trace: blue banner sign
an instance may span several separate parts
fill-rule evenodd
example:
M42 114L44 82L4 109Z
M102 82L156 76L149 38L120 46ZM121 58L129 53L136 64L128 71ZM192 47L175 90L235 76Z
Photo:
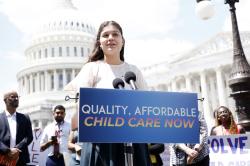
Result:
M152 91L139 91L129 90L107 89L81 88L80 91L79 119L79 142L119 143L129 142L136 143L147 143L151 142L158 143L195 143L199 142L199 129L197 101L197 94L195 93L158 92Z

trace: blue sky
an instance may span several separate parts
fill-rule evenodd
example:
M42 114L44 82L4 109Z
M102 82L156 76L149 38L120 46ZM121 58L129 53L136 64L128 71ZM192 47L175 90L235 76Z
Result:
M97 29L100 23L106 20L115 20L120 23L123 28L126 44L125 57L129 63L132 63L140 67L168 60L172 56L177 53L182 52L196 46L214 36L220 32L230 30L231 27L228 6L224 4L224 0L211 0L215 8L215 14L213 18L205 21L198 18L195 13L196 0L104 0L72 0L75 7L81 12L83 17L90 21ZM1 68L0 73L1 78L0 91L1 99L4 91L11 89L16 89L17 85L16 80L16 74L24 64L24 52L29 44L31 34L34 32L36 25L39 25L41 18L47 18L46 14L50 11L59 0L0 0L0 64ZM250 2L247 0L240 0L240 3L236 4L239 26L240 30L250 30L250 21L246 18L249 14ZM4 107L2 101L0 103L0 110Z

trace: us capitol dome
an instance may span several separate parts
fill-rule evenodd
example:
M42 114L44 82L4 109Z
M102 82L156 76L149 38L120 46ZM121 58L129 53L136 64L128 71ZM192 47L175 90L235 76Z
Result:
M76 106L73 101L65 102L65 96L69 95L67 92L63 91L64 86L72 80L77 75L92 49L96 33L95 29L87 20L82 13L75 8L70 0L54 0L49 2L54 4L54 10L46 16L33 35L29 45L25 51L25 63L22 69L17 74L19 93L21 97L20 102L19 111L29 114L33 127L38 127L43 128L53 120L52 112L54 106L61 104L66 107L66 119L68 122Z

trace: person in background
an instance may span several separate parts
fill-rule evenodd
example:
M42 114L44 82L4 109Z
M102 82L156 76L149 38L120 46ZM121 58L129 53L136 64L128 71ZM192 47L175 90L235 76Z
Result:
M70 133L71 127L69 122L64 121L65 115L66 115L64 106L60 105L58 105L54 108L53 115L54 119L53 123L50 124L46 126L42 134L41 140L40 143L40 151L44 151L49 148L49 152L46 162L46 166L65 166L64 155L67 155L68 151L67 145L68 143L68 138Z
M210 135L214 135L218 136L223 135L237 134L241 134L245 133L245 130L243 126L238 124L238 126L235 121L232 113L228 108L224 106L220 106L215 110L214 115L216 125L211 129Z
M125 72L131 71L135 73L136 77L136 85L139 90L146 90L147 86L145 81L140 70L136 66L126 63L124 57L124 52L125 40L123 36L123 32L121 26L117 22L113 21L104 21L100 26L97 34L96 39L93 50L89 58L89 60L82 68L80 72L75 79L70 82L64 89L68 91L72 90L74 93L78 93L80 87L101 88L114 89L113 84L113 80L116 78L124 78ZM88 166L125 166L124 145L121 143L84 143L82 151L81 165ZM139 166L139 165L146 166L150 166L150 160L149 155L148 148L147 144L133 144L134 153L133 158L134 165ZM73 116L72 121L72 130L78 127L77 122L78 124L77 116L78 118L78 109ZM125 82L125 89L131 89L130 85Z
M156 143L150 143L149 146L150 159L152 166L163 166L163 164L160 154L164 152L165 149L164 144Z
M19 97L17 92L15 91L11 91L5 94L4 95L4 100L6 107L5 111L1 113L0 114L0 154L6 156L9 161L18 159L16 166L25 166L30 162L30 158L28 149L28 145L32 142L33 139L31 122L29 116L18 112L15 112L19 105Z
M70 163L69 165L71 166L80 165L80 161L81 151L82 147L81 146L78 142L78 131L76 128L75 130L71 130L68 142L68 149L72 152L71 156Z
M170 147L170 161L171 165L176 166L183 166L187 165L194 166L209 166L210 159L209 158L209 147L207 143L208 132L207 125L202 112L199 113L200 134L200 142L197 144L171 144Z

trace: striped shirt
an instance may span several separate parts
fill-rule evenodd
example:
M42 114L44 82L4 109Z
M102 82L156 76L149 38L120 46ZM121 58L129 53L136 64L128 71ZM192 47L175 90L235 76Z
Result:
M192 164L200 161L205 158L205 157L209 155L209 147L207 143L208 135L208 131L206 122L204 116L202 112L201 111L199 115L200 133L200 150L198 156L193 160ZM190 148L194 148L195 144L170 144L169 148L170 152L170 165L175 165L179 164L179 161L177 157L177 148L181 150L183 150L188 147Z

